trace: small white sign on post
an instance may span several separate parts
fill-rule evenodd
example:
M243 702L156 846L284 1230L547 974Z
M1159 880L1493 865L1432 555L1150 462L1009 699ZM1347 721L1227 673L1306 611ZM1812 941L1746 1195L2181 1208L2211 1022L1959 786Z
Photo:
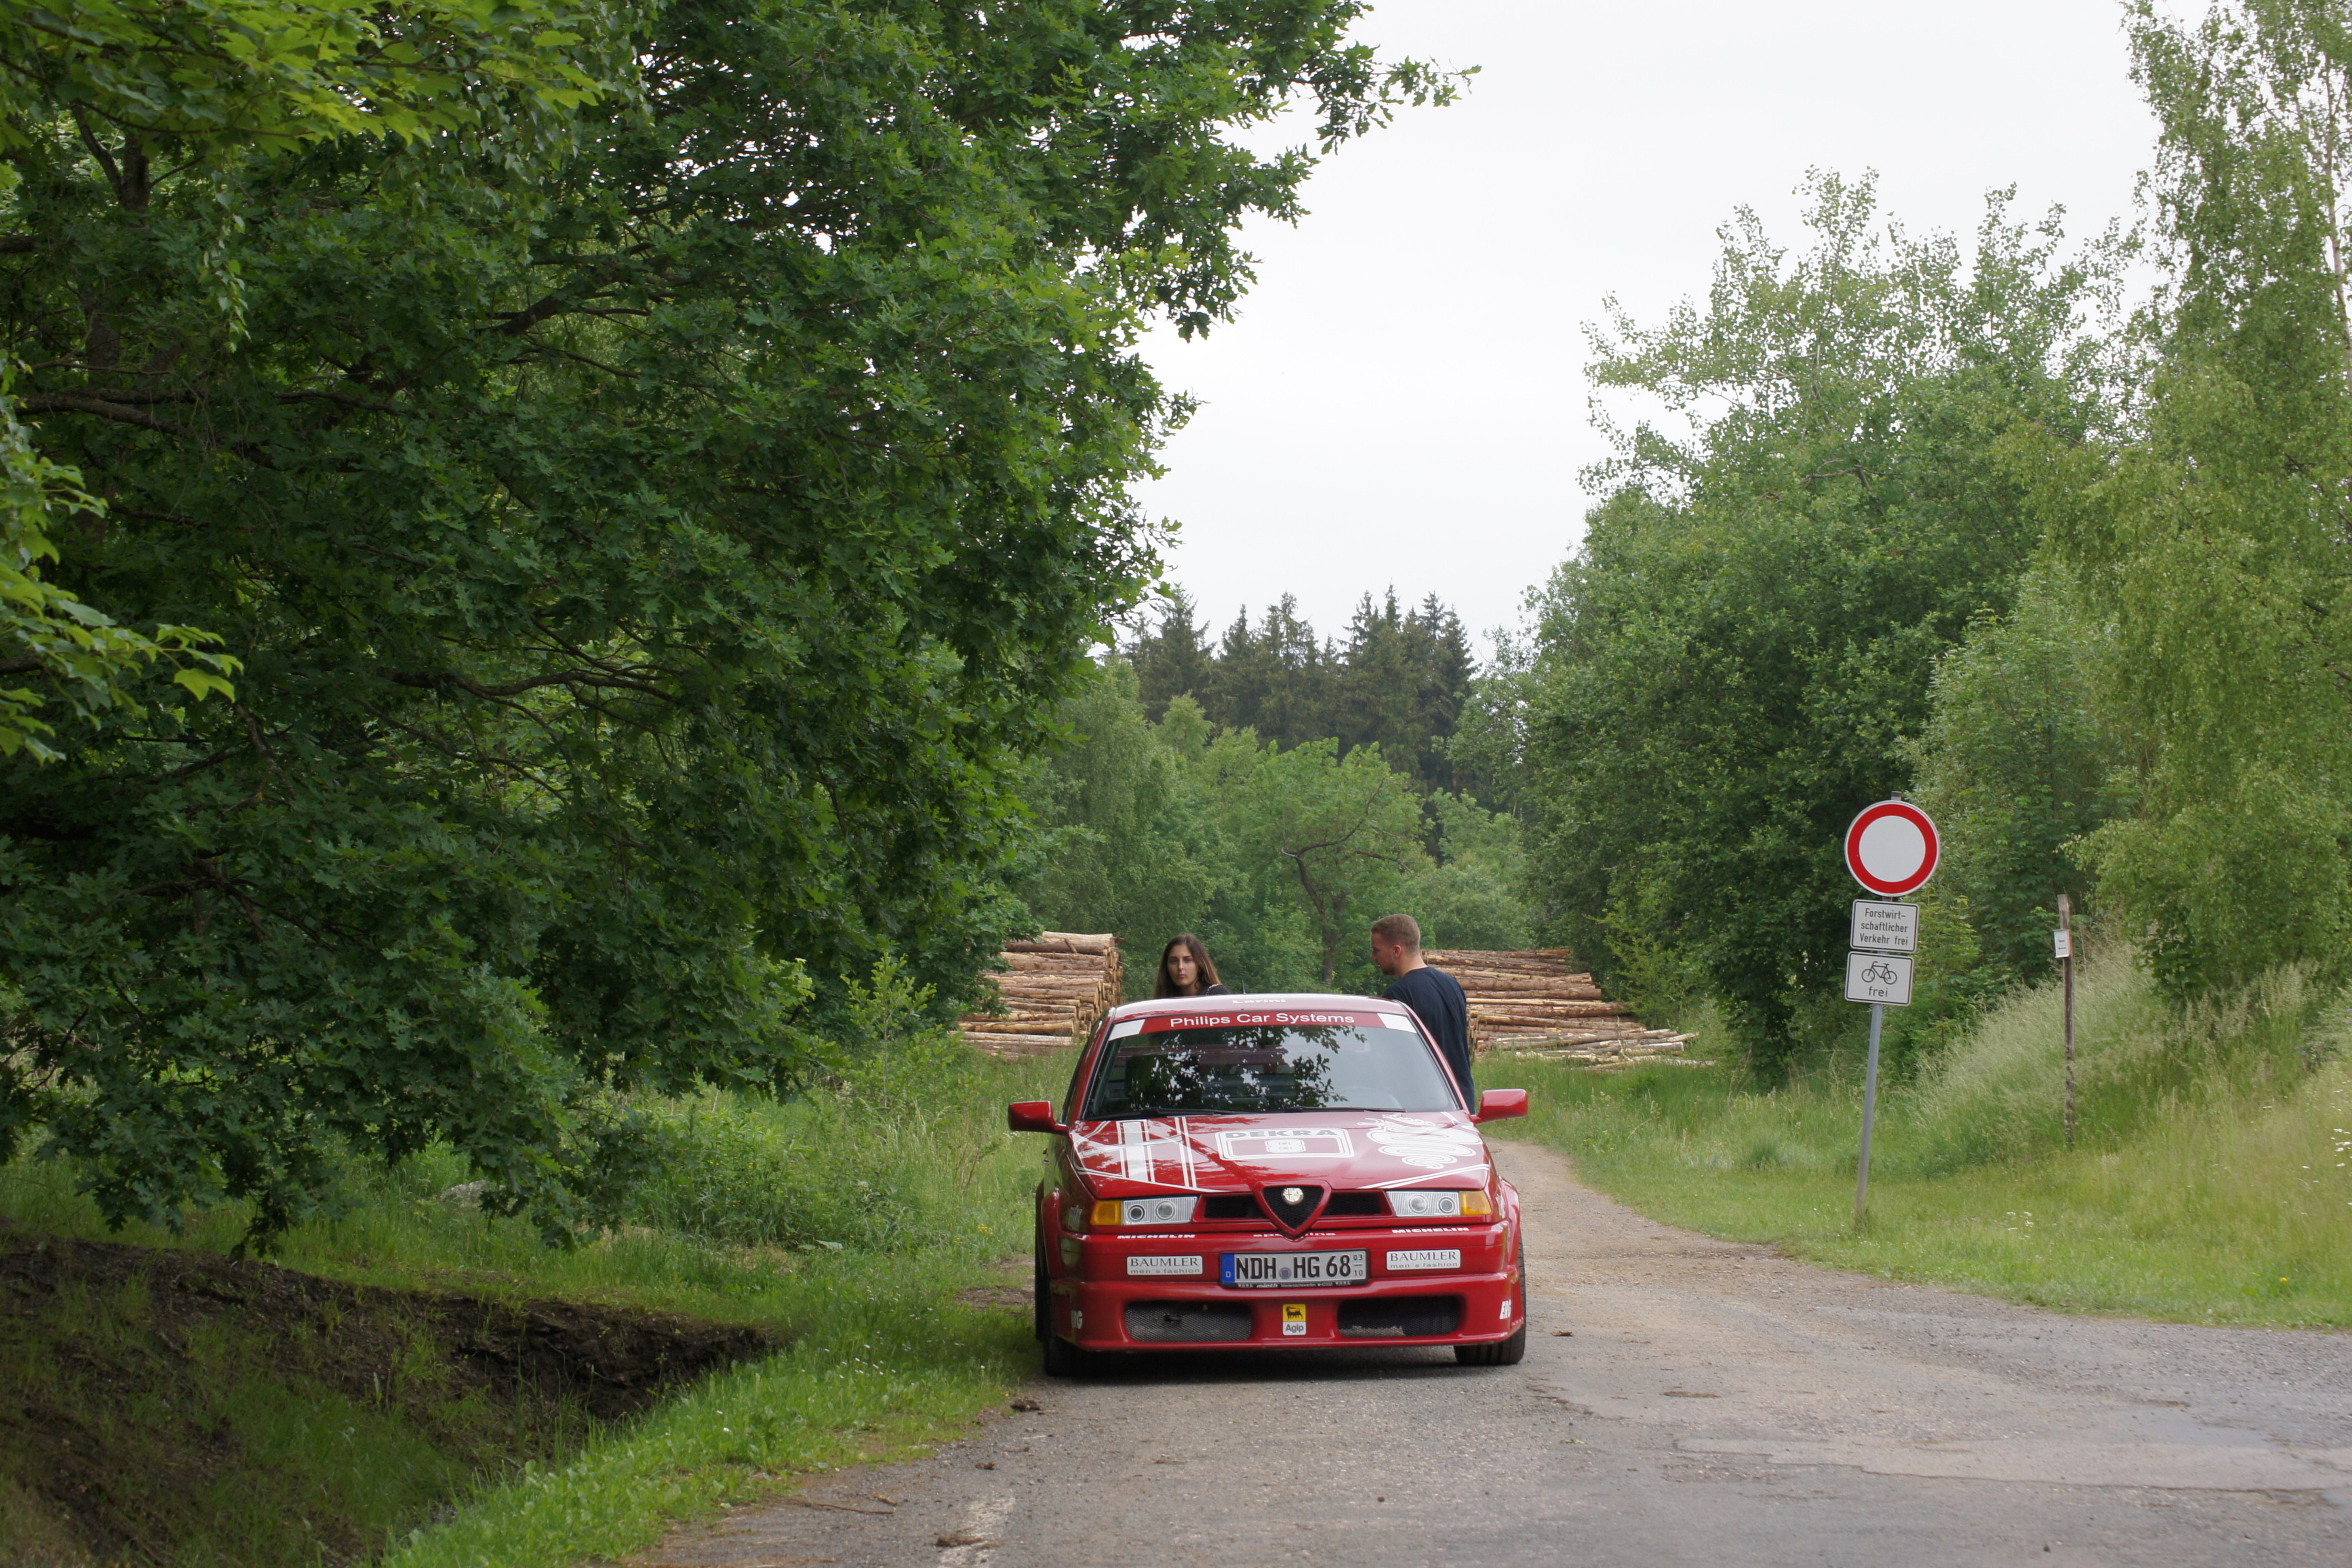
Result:
M2071 930L2060 929L2053 933L2054 954L2055 957L2062 960L2072 957Z
M1888 1006L1906 1006L1911 1003L1914 960L1909 957L1886 954L1850 952L1846 977L1845 998L1852 1001Z
M1852 902L1851 947L1905 953L1916 952L1920 906L1916 904L1864 900Z

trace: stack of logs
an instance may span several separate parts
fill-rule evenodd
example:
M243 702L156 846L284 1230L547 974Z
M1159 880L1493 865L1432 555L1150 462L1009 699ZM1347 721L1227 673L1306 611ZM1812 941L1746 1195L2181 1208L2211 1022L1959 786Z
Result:
M1047 932L1033 939L1008 943L1003 956L1005 971L992 977L1003 1005L1000 1012L965 1016L957 1026L967 1042L1003 1059L1027 1059L1085 1042L1105 1012L1122 999L1123 972L1116 936Z
M1688 1061L1684 1049L1691 1035L1645 1029L1625 1006L1607 1000L1589 973L1573 972L1570 950L1556 948L1510 952L1430 949L1423 952L1425 962L1453 976L1465 991L1474 1050L1480 1056L1497 1051L1603 1065L1622 1064L1639 1060Z

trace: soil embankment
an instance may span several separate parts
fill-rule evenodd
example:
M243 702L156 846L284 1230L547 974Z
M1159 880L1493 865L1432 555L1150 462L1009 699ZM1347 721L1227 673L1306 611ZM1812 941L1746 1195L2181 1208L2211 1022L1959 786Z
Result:
M638 1414L680 1384L774 1346L765 1332L606 1305L364 1287L209 1253L0 1234L0 1559L29 1563L353 1562L373 1552L389 1534L424 1521L481 1477L568 1451L598 1425Z

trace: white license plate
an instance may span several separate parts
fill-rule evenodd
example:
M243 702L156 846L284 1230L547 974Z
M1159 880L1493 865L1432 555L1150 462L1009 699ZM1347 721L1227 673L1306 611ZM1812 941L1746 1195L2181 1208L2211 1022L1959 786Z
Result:
M1425 1270L1457 1270L1462 1267L1460 1249L1433 1249L1409 1250L1391 1250L1386 1254L1386 1267L1392 1271Z
M1368 1249L1333 1251L1226 1253L1222 1258L1222 1283L1241 1289L1308 1285L1320 1286L1364 1283L1369 1279Z
M1127 1259L1127 1273L1131 1277L1198 1276L1204 1272L1204 1259L1202 1255L1150 1255L1146 1256L1131 1256Z

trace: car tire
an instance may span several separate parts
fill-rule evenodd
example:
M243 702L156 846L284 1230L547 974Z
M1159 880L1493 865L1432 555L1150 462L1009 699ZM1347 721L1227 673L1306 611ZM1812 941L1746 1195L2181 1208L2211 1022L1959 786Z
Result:
M1034 1257L1033 1296L1033 1322L1034 1336L1042 1344L1051 1337L1049 1321L1050 1281L1041 1245Z
M1043 1343L1042 1369L1046 1376L1076 1380L1086 1375L1089 1358L1086 1353L1069 1341L1049 1333Z
M1528 1323L1523 1317L1522 1325L1508 1338L1499 1343L1474 1345L1458 1345L1454 1347L1457 1363L1467 1365L1515 1365L1524 1360L1528 1333ZM1524 1259L1524 1236L1519 1240L1516 1270L1517 1289L1524 1294L1526 1288Z
M1486 1366L1517 1364L1524 1358L1527 1343L1527 1329L1524 1323L1508 1338L1500 1342L1480 1344L1462 1344L1454 1346L1457 1363L1466 1365Z
M1055 1333L1051 1327L1050 1293L1051 1280L1041 1247L1034 1262L1034 1329L1042 1349L1042 1370L1046 1376L1075 1379L1087 1375L1093 1357L1080 1347Z

